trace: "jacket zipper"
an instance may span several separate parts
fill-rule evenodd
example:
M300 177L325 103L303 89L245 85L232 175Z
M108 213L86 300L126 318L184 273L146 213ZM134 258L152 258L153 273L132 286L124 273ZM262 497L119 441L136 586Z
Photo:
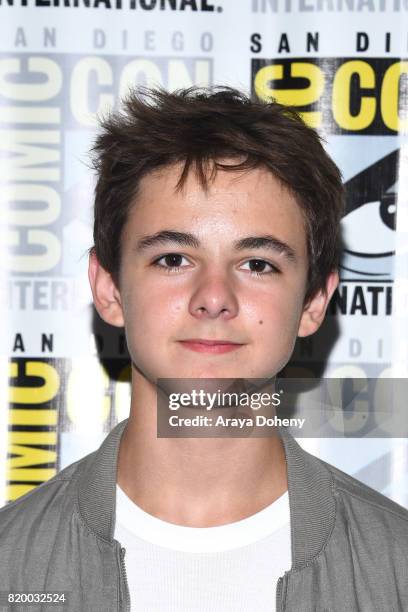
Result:
M285 606L285 596L282 595L284 580L286 583L287 577L287 573L286 571L283 577L279 577L277 584L276 595L276 612L284 612ZM286 595L286 591L285 589L285 593Z
M125 600L125 611L130 612L131 609L130 604L130 598L128 585L127 578L126 568L124 559L126 551L125 547L120 547L120 561L121 575L123 579L125 590L124 596Z
M281 612L281 604L282 586L283 578L281 577L280 576L277 583L276 598L276 612Z

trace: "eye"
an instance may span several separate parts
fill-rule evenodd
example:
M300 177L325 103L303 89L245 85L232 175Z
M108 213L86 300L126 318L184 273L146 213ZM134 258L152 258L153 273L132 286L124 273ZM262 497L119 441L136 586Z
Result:
M251 275L261 276L267 274L276 273L280 273L280 270L270 263L264 260L260 259L252 259L247 261L244 265L249 265L250 269ZM269 269L265 271L265 266L269 266Z
M162 268L167 272L170 273L179 271L181 267L181 260L186 258L182 255L178 253L169 253L164 255L152 262L152 265ZM166 261L164 265L158 262L162 260Z

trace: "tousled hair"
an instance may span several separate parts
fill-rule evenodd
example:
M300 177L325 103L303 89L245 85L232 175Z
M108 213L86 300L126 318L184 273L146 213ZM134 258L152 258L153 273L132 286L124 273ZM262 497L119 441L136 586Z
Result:
M309 274L305 301L324 288L327 275L338 266L340 254L340 221L344 208L344 192L339 169L324 150L318 133L306 125L293 108L275 102L263 103L253 100L234 88L223 86L208 88L195 86L170 92L143 87L131 90L123 102L123 109L101 118L101 128L92 150L94 167L97 172L94 209L94 251L101 265L107 270L118 286L121 256L121 237L131 206L137 202L138 187L141 179L151 172L182 161L182 170L176 186L177 190L182 189L190 170L194 170L203 188L207 189L218 170L234 171L265 167L293 194L304 215L309 259ZM223 164L226 157L237 162Z

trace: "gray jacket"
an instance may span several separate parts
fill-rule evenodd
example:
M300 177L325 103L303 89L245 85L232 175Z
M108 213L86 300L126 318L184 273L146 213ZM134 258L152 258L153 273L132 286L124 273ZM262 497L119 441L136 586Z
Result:
M277 611L300 612L408 612L408 511L372 489L320 459L306 452L285 429L280 428L287 461L292 543L292 568L278 580L276 600ZM61 471L58 475L0 511L0 589L8 591L44 591L50 593L66 591L68 600L64 607L38 606L29 610L59 610L74 612L123 612L131 610L124 560L125 550L113 537L115 520L115 493L117 454L121 435L126 424L126 420L118 424L106 438L99 449Z

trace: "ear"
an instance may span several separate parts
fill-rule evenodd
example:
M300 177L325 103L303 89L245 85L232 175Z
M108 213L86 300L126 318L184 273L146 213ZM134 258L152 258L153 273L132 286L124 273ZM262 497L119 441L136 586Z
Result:
M323 321L328 305L333 294L339 283L339 276L337 270L334 270L327 276L326 281L325 288L318 291L307 303L304 308L299 325L298 336L301 337L309 336L317 331Z
M94 251L91 251L89 258L88 276L92 292L94 304L97 311L102 319L109 324L119 327L124 326L123 310L122 309L120 294L112 278L111 274L104 269L99 262Z

